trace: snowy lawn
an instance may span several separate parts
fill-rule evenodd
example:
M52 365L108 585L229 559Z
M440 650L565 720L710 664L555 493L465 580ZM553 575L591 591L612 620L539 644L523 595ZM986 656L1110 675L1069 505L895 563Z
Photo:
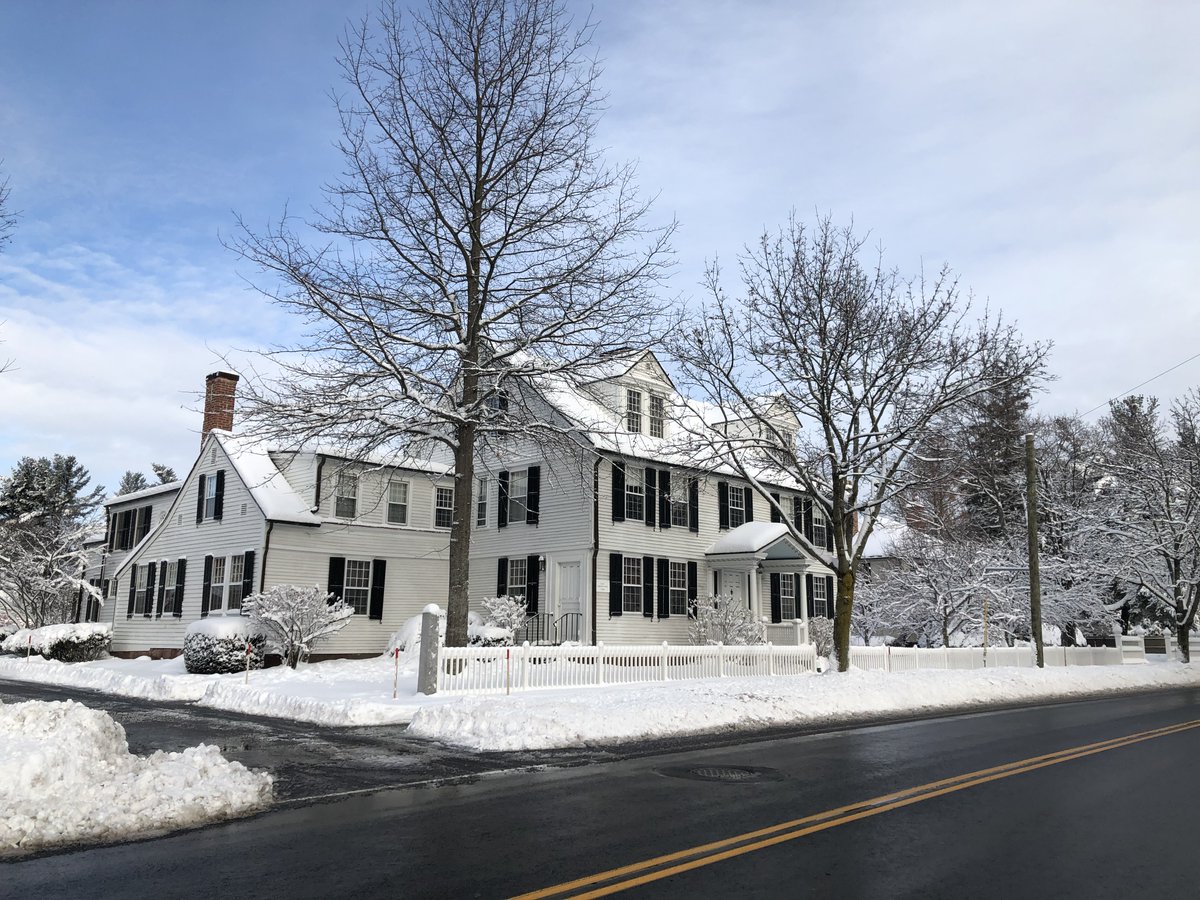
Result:
M239 763L227 761L215 747L202 745L176 753L157 752L146 758L130 755L123 727L106 714L75 702L27 702L0 705L0 856L18 855L62 844L126 839L191 827L250 813L270 803L272 780L269 775L252 772Z
M112 659L72 664L0 656L0 677L93 688L127 696L196 702L209 707L336 726L410 723L412 734L481 750L520 750L587 746L698 733L776 726L838 724L869 717L946 712L997 704L1077 698L1160 687L1200 686L1200 666L1160 663L1142 665L958 671L926 670L904 673L867 672L744 679L717 679L611 687L563 688L502 695L427 697L416 692L415 660L401 658L398 699L392 700L393 659L339 660L250 672L248 685L242 674L203 676L186 674L181 658L165 661Z

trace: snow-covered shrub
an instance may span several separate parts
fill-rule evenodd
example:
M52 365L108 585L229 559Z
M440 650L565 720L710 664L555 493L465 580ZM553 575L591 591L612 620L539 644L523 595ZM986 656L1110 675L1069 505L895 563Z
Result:
M24 655L30 652L39 654L48 659L54 659L65 662L78 662L99 659L107 652L111 638L111 626L95 623L69 623L41 627L36 629L20 629L11 633L0 642L0 652Z
M353 609L340 600L333 603L328 602L330 595L318 586L302 587L291 585L277 585L264 592L252 595L243 602L243 611L249 618L253 631L266 637L269 648L282 655L288 666L295 668L300 660L307 659L316 643L336 634L348 623L353 614Z
M713 645L720 643L727 645L749 645L765 643L764 626L757 620L746 606L734 602L730 595L718 595L699 600L694 609L694 616L689 622L688 632L690 643L694 645Z
M523 627L528 619L528 613L525 597L520 595L514 596L506 595L492 598L484 598L481 602L487 613L487 623L498 628L507 630L511 635Z
M223 674L243 671L247 666L247 644L250 644L249 669L262 668L266 641L264 636L250 633L246 619L240 616L212 616L193 623L188 627L184 640L183 653L186 670L192 674Z
M817 655L821 657L832 658L834 654L834 624L831 619L815 616L808 619L808 632L809 642L815 646Z

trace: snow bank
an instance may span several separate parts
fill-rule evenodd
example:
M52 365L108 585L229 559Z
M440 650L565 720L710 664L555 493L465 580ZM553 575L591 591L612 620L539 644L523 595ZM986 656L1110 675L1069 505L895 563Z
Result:
M67 664L34 656L28 660L0 658L0 677L32 682L92 689L122 696L171 701L196 701L203 695L211 680L207 677L187 674L181 657L171 660L152 660L145 656L134 660L112 659L89 663Z
M111 631L111 625L92 623L70 623L52 625L34 629L19 629L0 642L0 652L19 654L26 653L30 647L30 640L32 637L32 652L38 654L55 644L64 642L83 643L98 635L107 636Z
M507 751L589 746L708 732L781 726L834 725L870 717L940 713L1010 703L1091 697L1132 690L1200 685L1200 666L1166 664L1134 667L1089 667L893 673L857 671L770 679L715 679L666 685L648 684L619 688L597 688L572 692L559 690L508 696L464 697L455 703L423 707L412 717L410 734L480 750Z
M0 853L11 855L69 843L116 840L185 828L253 812L271 801L271 776L252 772L239 763L227 761L215 747L202 745L176 753L157 752L146 758L130 755L123 727L106 714L73 702L29 702L0 705Z

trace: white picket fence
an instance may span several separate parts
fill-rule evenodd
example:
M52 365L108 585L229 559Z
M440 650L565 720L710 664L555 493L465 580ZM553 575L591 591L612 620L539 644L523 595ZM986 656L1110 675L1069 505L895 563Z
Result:
M437 675L437 693L492 693L545 688L610 685L688 680L701 678L796 675L816 670L816 650L812 645L778 647L771 644L752 646L696 646L662 645L590 646L533 646L527 643L517 647L441 647Z
M983 648L918 648L853 646L851 650L850 659L851 665L860 669L895 672L910 671L921 669L958 670L1000 667L1036 667L1035 649L1031 647L988 647L985 657ZM1046 667L1112 665L1122 665L1128 658L1121 648L1097 647L1044 647L1044 659Z

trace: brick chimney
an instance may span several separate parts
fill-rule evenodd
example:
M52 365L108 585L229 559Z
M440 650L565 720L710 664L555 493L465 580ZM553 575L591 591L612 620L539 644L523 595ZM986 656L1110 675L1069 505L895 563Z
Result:
M209 374L206 378L206 390L203 425L201 438L202 444L212 429L232 431L236 386L239 379L238 375L222 371Z

